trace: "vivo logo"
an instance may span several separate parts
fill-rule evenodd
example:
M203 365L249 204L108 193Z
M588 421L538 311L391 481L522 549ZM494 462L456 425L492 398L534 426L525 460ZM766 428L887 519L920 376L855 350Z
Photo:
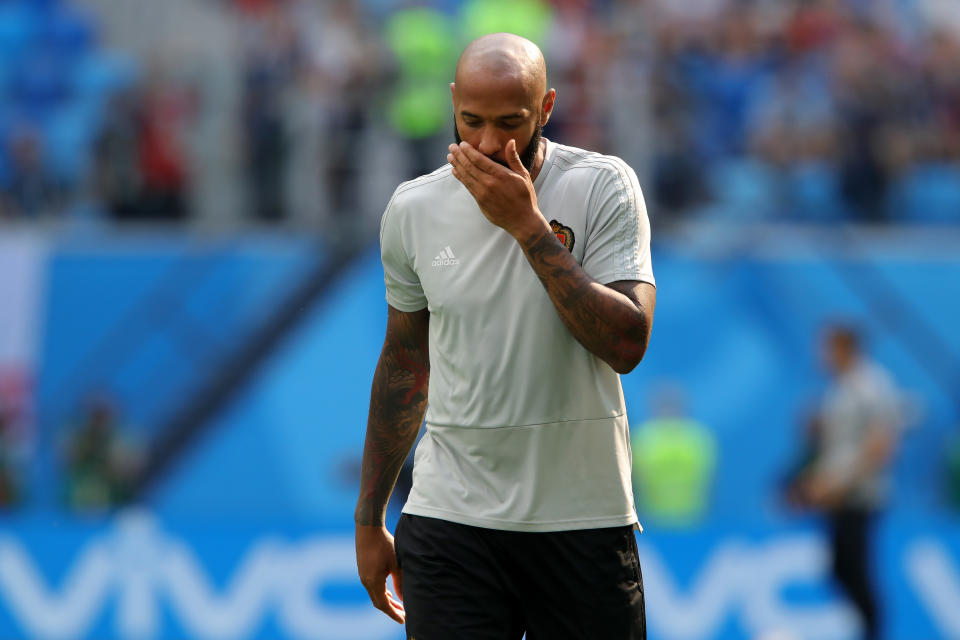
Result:
M833 601L800 607L781 602L784 587L821 583L828 572L826 550L817 538L809 536L774 538L766 544L749 544L735 540L723 542L713 550L685 592L678 589L672 575L659 556L641 546L641 560L647 592L648 625L655 636L671 640L688 640L714 637L732 616L740 626L751 638L764 636L827 640L846 640L856 636L858 621L853 612L840 602ZM802 630L802 635L791 635Z
M107 606L115 604L114 630L118 637L143 639L161 636L163 628L162 604L172 611L185 635L205 639L235 639L255 635L269 613L283 633L291 637L321 640L376 640L396 637L398 626L363 600L352 606L326 604L320 597L324 583L357 582L353 540L345 537L314 539L296 543L265 539L253 543L222 590L213 587L200 559L185 544L164 534L150 515L137 513L120 517L114 531L88 544L80 552L57 589L47 584L22 544L10 536L0 536L0 606L7 609L24 637L51 639L86 637Z
M0 635L46 639L89 638L96 625L107 624L113 636L140 640L172 636L205 639L236 639L258 635L268 620L283 637L311 640L388 640L402 636L402 630L362 598L334 603L323 600L324 587L357 583L351 537L317 537L295 542L261 537L251 544L221 587L214 586L201 558L183 541L165 533L151 515L139 511L118 517L113 528L80 549L57 586L48 583L28 549L15 537L0 535L0 607L16 627L0 619ZM790 588L822 585L828 570L826 550L819 536L789 535L748 542L732 538L721 539L681 589L662 555L645 543L640 548L646 588L648 620L651 636L668 640L710 640L729 637L729 621L735 620L744 637L838 640L856 636L858 623L854 613L838 600L790 602L784 597ZM960 638L960 571L948 548L934 537L918 536L906 540L896 555L904 593L913 594L941 638Z
M647 603L648 625L653 636L667 640L698 640L718 638L728 620L735 619L748 638L771 638L797 640L845 640L859 635L859 618L843 601L798 603L783 601L787 588L822 585L829 572L827 549L820 537L809 535L773 537L764 542L750 543L728 539L715 547L685 590L678 589L673 576L659 554L645 545L640 547ZM943 638L960 638L960 575L957 564L944 545L934 539L918 537L907 542L900 557L905 578L904 590L915 594L923 610Z

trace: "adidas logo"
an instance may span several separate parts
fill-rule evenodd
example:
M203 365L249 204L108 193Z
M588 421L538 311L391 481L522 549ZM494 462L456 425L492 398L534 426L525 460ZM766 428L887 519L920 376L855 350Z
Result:
M459 265L461 261L457 258L456 258L451 248L447 245L440 253L440 254L433 259L431 265L433 267L441 267Z

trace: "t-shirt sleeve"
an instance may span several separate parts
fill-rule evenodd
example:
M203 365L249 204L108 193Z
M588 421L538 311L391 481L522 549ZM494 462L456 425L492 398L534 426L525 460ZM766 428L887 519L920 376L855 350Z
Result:
M643 281L655 285L650 252L650 225L643 197L635 172L621 160L612 157L610 166L605 168L597 179L589 205L587 235L582 266L591 277L603 284L623 280Z
M381 220L380 241L386 291L386 299L389 305L401 311L410 312L422 309L427 306L427 300L418 275L415 270L404 245L404 231L400 222L401 213L398 209L396 193L389 202Z
M866 422L872 427L894 432L898 430L901 423L899 393L893 381L885 371L875 367L871 370L866 382L861 390L860 399Z

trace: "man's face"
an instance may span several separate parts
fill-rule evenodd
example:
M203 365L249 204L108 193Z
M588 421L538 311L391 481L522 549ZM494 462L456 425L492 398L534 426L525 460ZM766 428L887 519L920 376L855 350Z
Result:
M857 356L856 349L845 336L828 331L824 337L822 343L822 359L828 371L833 375L841 375L853 366Z
M526 147L517 152L521 162L528 171L532 171L542 136L543 127L538 122L535 127L534 133ZM458 128L455 120L454 127L454 134L456 143L459 144L463 139L459 132ZM508 163L495 156L487 156L497 163L509 168Z
M539 148L545 111L552 107L552 99L547 106L543 96L536 96L521 78L475 74L453 86L455 138L458 143L463 140L497 163L508 166L505 150L508 141L514 138L522 164L531 171Z

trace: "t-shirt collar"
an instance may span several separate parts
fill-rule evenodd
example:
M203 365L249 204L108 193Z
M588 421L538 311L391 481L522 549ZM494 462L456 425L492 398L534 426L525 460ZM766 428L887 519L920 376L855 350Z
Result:
M534 181L535 190L539 190L544 182L547 174L552 169L555 144L547 138L541 138L545 141L544 158L543 163L540 171Z

